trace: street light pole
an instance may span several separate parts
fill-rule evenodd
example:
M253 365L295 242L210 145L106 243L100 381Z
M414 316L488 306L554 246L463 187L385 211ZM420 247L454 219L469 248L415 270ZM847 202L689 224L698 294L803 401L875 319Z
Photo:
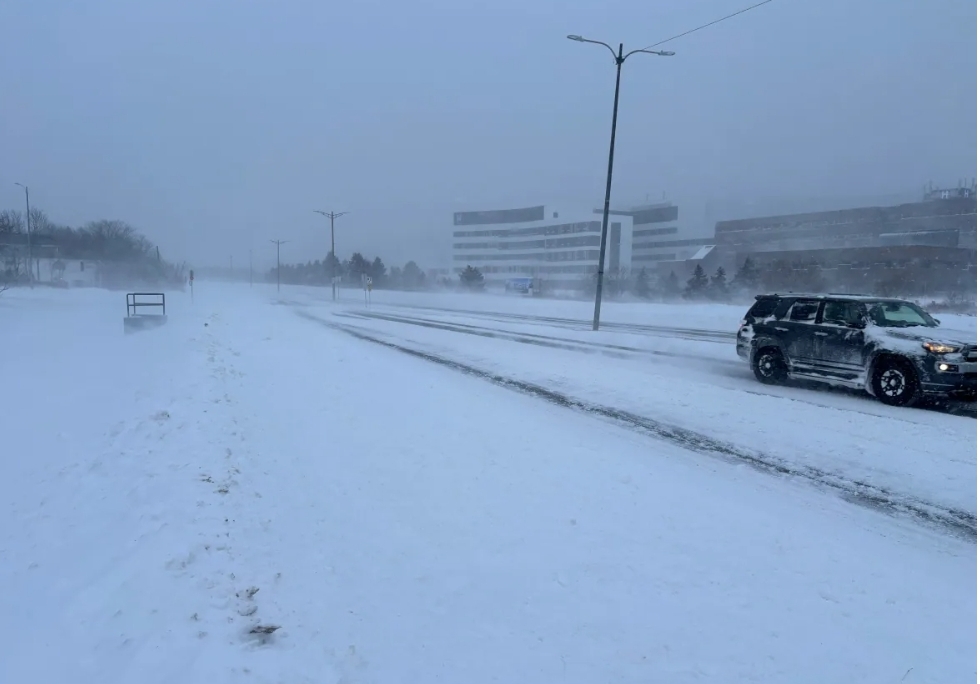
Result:
M313 211L330 219L331 239L331 249L330 253L331 261L330 273L332 290L332 298L335 302L337 297L336 284L334 280L335 275L334 270L334 265L337 260L335 252L334 223L335 219L350 212L329 212L318 210Z
M14 184L25 189L26 215L27 242L28 250L28 272L30 289L33 289L33 284L34 276L33 272L34 268L32 246L30 215L29 190L27 185L17 182Z
M592 328L594 332L599 329L600 313L604 274L605 254L606 250L613 167L620 87L622 65L629 56L638 53L643 53L661 56L672 56L676 53L669 51L654 51L639 49L623 54L623 44L620 42L618 53L608 44L600 41L586 39L578 35L567 35L568 39L578 42L598 44L607 48L613 56L616 64L616 80L607 173L600 241L599 260L597 275L596 293Z
M277 249L277 292L280 291L280 251L281 245L286 243L289 241L279 240L270 240L270 242L276 245Z

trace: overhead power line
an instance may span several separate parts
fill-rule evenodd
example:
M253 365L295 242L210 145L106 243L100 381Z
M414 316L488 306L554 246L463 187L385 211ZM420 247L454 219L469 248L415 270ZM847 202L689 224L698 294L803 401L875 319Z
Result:
M710 22L660 41L645 47L644 50L659 46L685 36L735 17L772 2L774 0L762 0L762 1L733 13Z

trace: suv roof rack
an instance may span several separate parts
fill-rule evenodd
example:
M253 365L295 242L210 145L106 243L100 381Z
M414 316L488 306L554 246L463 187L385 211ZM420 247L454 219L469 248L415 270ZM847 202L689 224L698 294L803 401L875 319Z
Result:
M831 292L816 293L808 292L778 292L756 295L757 298L766 297L795 297L812 298L835 297L857 297L871 299L889 299L887 298L881 298L874 295L863 293L853 293Z

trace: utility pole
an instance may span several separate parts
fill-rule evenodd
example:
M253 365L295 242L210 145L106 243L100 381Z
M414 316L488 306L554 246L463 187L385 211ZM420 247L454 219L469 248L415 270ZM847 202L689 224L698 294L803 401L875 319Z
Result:
M601 45L607 48L613 56L616 64L616 79L609 153L602 224L601 229L598 272L597 276L596 295L592 329L596 332L599 328L600 312L603 282L611 190L620 87L621 71L622 65L629 56L638 53L643 53L661 56L672 56L676 53L669 51L654 51L643 49L634 50L624 55L623 50L623 43L619 44L618 54L612 47L604 42L586 39L578 35L568 35L567 38L574 41Z
M14 184L21 187L25 190L26 212L27 246L28 248L28 272L30 289L33 289L34 273L34 263L32 247L31 226L30 222L31 218L29 198L29 190L27 185L18 182Z
M270 240L270 242L276 245L277 249L277 293L280 289L280 249L282 244L285 244L289 241L280 240Z
M331 237L330 264L330 274L332 290L332 300L336 301L337 297L337 293L335 280L334 265L337 261L335 252L334 223L335 219L350 212L328 212L319 210L315 210L315 212L330 219Z

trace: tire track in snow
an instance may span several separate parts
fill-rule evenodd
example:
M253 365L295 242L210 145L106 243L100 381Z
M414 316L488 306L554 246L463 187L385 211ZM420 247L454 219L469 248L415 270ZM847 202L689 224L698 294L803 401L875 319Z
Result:
M634 356L654 356L685 359L689 359L691 355L657 350L651 350L623 345L579 340L529 333L496 329L460 323L453 323L421 318L401 316L374 312L349 312L335 313L337 317L381 320L390 322L401 323L434 329L473 335L565 350L589 353L598 353L619 358L630 358ZM745 364L730 362L740 367Z
M515 321L549 325L580 330L591 330L591 324L586 321L568 318L512 313L443 308L437 307L394 304L388 305L411 309L459 315L474 318L481 318L500 322ZM649 335L729 344L735 342L735 334L716 330L693 329L628 323L602 322L602 329L638 333Z
M602 418L633 430L674 444L687 450L720 458L732 463L747 465L767 474L804 480L814 485L836 493L844 500L892 515L905 517L976 542L976 516L972 512L935 504L914 496L903 494L866 482L851 479L810 466L793 463L777 456L718 440L695 431L613 407L587 402L540 385L511 378L445 357L374 336L370 330L325 320L307 312L297 310L297 315L360 340L370 342L492 383L499 386L542 399L555 405Z
M374 312L346 311L332 313L336 317L367 320L376 320L413 325L434 329L557 349L627 359L647 356L682 359L686 362L690 361L690 355L659 350L650 350L628 346L527 333L486 327ZM830 410L845 410L840 407L814 400L787 395L783 393L763 390L761 385L755 390L741 390L759 396L782 399ZM749 366L743 361L713 359L702 363L703 368L708 363L717 368L737 369L744 372ZM950 414L976 418L975 405L972 412L969 407L945 410ZM875 418L883 418L883 413L848 407L847 412L858 413ZM867 402L878 402L872 396L851 391L851 396L856 395ZM912 424L921 424L917 421L889 415L889 419ZM846 391L838 388L829 388L817 385L820 390L842 393ZM798 381L787 386L806 386ZM920 407L936 411L938 407Z

